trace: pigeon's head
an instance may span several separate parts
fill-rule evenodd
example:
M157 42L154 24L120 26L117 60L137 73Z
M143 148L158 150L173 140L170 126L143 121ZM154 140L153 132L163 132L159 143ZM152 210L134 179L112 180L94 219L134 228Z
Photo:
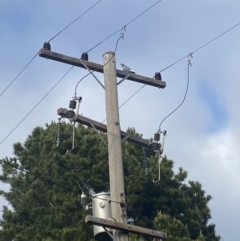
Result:
M125 66L122 62L121 66L124 67Z

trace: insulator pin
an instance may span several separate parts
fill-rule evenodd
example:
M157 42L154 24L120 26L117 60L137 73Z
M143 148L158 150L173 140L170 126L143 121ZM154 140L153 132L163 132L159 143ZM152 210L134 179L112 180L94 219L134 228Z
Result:
M82 206L86 206L87 204L87 197L83 192L81 195L81 204Z
M159 80L163 80L162 79L160 72L156 72L155 75L155 79Z
M154 136L154 141L158 141L156 142L160 141L160 133L155 133Z
M152 142L151 145L152 149L155 150L159 150L161 145L159 144L161 143Z
M69 108L74 109L76 108L76 101L75 100L71 100L69 104Z
M45 42L43 46L44 49L47 50L51 51L51 46L49 42Z
M88 61L88 54L85 52L83 52L81 56L81 59L84 60Z
M68 110L65 115L67 119L68 118L73 118L75 114L75 112L71 110Z

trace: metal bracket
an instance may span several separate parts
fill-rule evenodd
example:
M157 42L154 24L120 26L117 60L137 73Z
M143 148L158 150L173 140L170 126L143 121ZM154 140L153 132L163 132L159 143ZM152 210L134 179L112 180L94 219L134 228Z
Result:
M128 135L124 137L121 141L122 143L130 137L130 134L128 134Z
M155 183L156 183L160 181L160 173L161 163L162 157L161 159L161 154L159 154L158 165L159 163L159 167L158 170L159 168L158 172L159 170L158 176L158 180L153 180L155 179L152 180L154 184Z
M104 86L99 79L93 74L93 70L92 72L88 67L85 63L83 63L85 62L80 59L81 62L84 66L89 72L91 75L92 73L92 75L103 88L104 90L105 88Z
M102 227L110 237L110 239L111 237L113 241L113 235L105 228L107 227L102 226Z
M89 123L90 123L92 127L98 135L105 145L107 148L108 146L106 142L99 133L95 127L89 119Z
M131 73L129 73L129 74L124 77L124 78L117 83L117 85L121 84L123 81L131 76Z

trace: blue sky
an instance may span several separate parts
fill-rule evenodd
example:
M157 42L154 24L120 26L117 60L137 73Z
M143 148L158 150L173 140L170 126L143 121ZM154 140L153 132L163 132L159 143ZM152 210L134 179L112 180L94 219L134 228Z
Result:
M238 184L240 180L240 130L239 126L240 118L239 110L240 70L240 25L217 40L194 53L190 70L190 82L188 95L183 106L162 124L162 128L168 131L165 146L165 155L174 160L176 171L180 166L188 171L189 179L199 181L208 194L213 196L210 206L212 213L212 220L216 225L217 232L226 240L238 241L240 188ZM163 0L153 8L128 26L124 40L119 41L116 57L118 69L123 62L133 68L138 74L151 77L156 73L197 49L223 32L240 22L240 2L236 0L225 1L221 0L177 0ZM88 72L84 69L74 68L4 142L1 142L9 133L68 70L70 66L41 58L37 56L29 66L0 98L0 107L4 114L1 120L0 143L0 158L12 155L12 144L18 141L23 142L35 127L57 119L57 108L68 107L69 101L73 95L76 83ZM78 16L96 2L92 0L81 2L75 0L63 1L13 1L1 0L0 9L0 88L0 94L5 88L39 50L45 41L49 40ZM129 0L118 1L102 0L98 5L51 41L53 51L80 58L82 52L86 51L129 22L146 9L157 1ZM121 125L123 131L131 125L146 138L152 137L162 119L181 102L186 89L187 77L187 59L185 59L162 72L162 77L168 85L164 90L146 86L120 109ZM79 84L78 93L85 98L81 106L80 113L98 121L105 120L105 99L103 90L93 77L89 76ZM102 63L102 54L109 50L114 50L119 33L89 52L89 61ZM125 80L119 87L119 104L124 102L143 85ZM98 78L103 81L103 75L97 74ZM0 198L0 205L6 203Z

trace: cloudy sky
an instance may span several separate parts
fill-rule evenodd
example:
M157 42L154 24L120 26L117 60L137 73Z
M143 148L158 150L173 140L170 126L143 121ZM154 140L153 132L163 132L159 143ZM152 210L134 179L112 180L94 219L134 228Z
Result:
M169 66L190 53L194 52L189 74L189 90L186 100L180 109L162 123L161 128L168 131L164 153L175 162L175 169L182 167L188 171L189 180L199 181L206 192L214 197L209 204L212 212L212 222L216 224L217 233L222 236L224 241L237 241L239 236L240 196L240 130L239 126L240 118L239 109L240 95L240 25L201 49L196 50L216 37L240 23L240 1L236 0L174 0L162 0L154 7L127 26L124 39L119 41L116 54L117 68L124 62L141 75L151 77L157 72ZM42 47L44 42L49 40L97 1L56 0L48 1L16 1L0 0L0 107L2 111L0 133L0 158L12 156L12 144L18 141L23 142L35 126L42 126L53 120L57 121L57 108L68 107L69 101L73 95L76 84L88 71L75 67L48 95L12 133L12 131L69 69L69 65L41 58L37 56L26 69L6 91L5 89L10 83ZM125 25L157 1L129 0L102 0L92 9L51 41L52 51L80 58L81 53L88 50ZM165 89L146 86L140 91L120 109L121 124L122 130L132 126L146 138L152 137L162 119L181 103L186 89L188 63L186 58L162 72L162 78L168 84ZM79 85L77 94L85 97L80 109L82 114L100 122L105 119L105 102L104 91L92 76L88 76ZM103 52L114 50L116 42L120 35L119 32L89 52L89 60L101 64ZM119 87L119 105L136 92L143 85L126 80ZM103 75L97 74L98 78L103 82ZM0 206L7 203L0 198Z

